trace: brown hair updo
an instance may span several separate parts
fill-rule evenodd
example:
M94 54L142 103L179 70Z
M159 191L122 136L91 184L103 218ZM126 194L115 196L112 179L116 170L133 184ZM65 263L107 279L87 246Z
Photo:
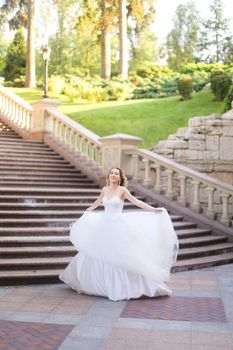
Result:
M110 174L113 169L117 169L119 172L120 177L119 182L119 186L122 186L127 187L127 178L125 174L123 169L118 167L112 167L109 171L107 176L106 179L106 185L109 186L109 178Z

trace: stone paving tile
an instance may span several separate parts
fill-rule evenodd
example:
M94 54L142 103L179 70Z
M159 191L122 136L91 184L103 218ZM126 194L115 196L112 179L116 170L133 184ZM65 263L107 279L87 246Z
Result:
M47 314L46 313L34 312L17 312L10 314L7 318L7 320L14 321L36 322L41 321L45 318Z
M45 323L63 324L72 325L77 325L82 318L84 316L80 315L62 314L55 314L47 313L43 319L42 317L42 321Z
M104 346L103 350L116 350L120 349L129 350L133 349L140 350L155 350L159 349L163 350L172 349L176 350L181 349L185 349L191 350L191 332L181 332L159 331L155 331L136 329L119 329L115 328L110 335Z
M206 332L192 332L192 344L196 344L212 346L233 346L233 344L231 334L227 333L218 333L218 334L211 332L212 333Z

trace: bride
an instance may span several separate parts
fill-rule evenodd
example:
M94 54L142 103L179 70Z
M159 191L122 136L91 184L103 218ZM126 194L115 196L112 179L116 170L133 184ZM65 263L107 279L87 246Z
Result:
M178 240L169 216L165 208L155 208L134 197L126 188L127 180L122 169L117 167L111 169L107 177L107 183L97 199L71 227L70 240L79 251L64 271L60 274L59 278L79 293L103 296L115 301L141 297L143 295L151 297L163 295L171 295L171 291L164 282L168 281L172 265L176 260L178 249ZM138 211L122 212L125 198L145 211ZM91 212L103 203L105 211Z

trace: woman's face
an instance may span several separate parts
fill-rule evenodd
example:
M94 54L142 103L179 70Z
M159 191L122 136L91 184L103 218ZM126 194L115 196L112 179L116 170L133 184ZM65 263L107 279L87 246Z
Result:
M110 183L118 183L120 179L120 173L118 169L114 168L110 171L109 175L109 179Z

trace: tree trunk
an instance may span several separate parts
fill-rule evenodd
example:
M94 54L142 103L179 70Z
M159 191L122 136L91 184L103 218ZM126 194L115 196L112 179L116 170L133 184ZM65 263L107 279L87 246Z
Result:
M120 51L119 72L125 80L126 79L128 78L128 70L127 49L127 15L126 4L126 0L119 0L119 33Z
M106 13L106 8L105 4L106 0L102 0L101 3L102 22L101 27L101 36L100 40L101 44L101 77L104 79L110 79L111 75L111 52L110 31L111 27L108 21L108 19Z
M35 63L35 0L28 0L28 15L27 36L27 44L26 65L26 74L25 87L36 87Z

